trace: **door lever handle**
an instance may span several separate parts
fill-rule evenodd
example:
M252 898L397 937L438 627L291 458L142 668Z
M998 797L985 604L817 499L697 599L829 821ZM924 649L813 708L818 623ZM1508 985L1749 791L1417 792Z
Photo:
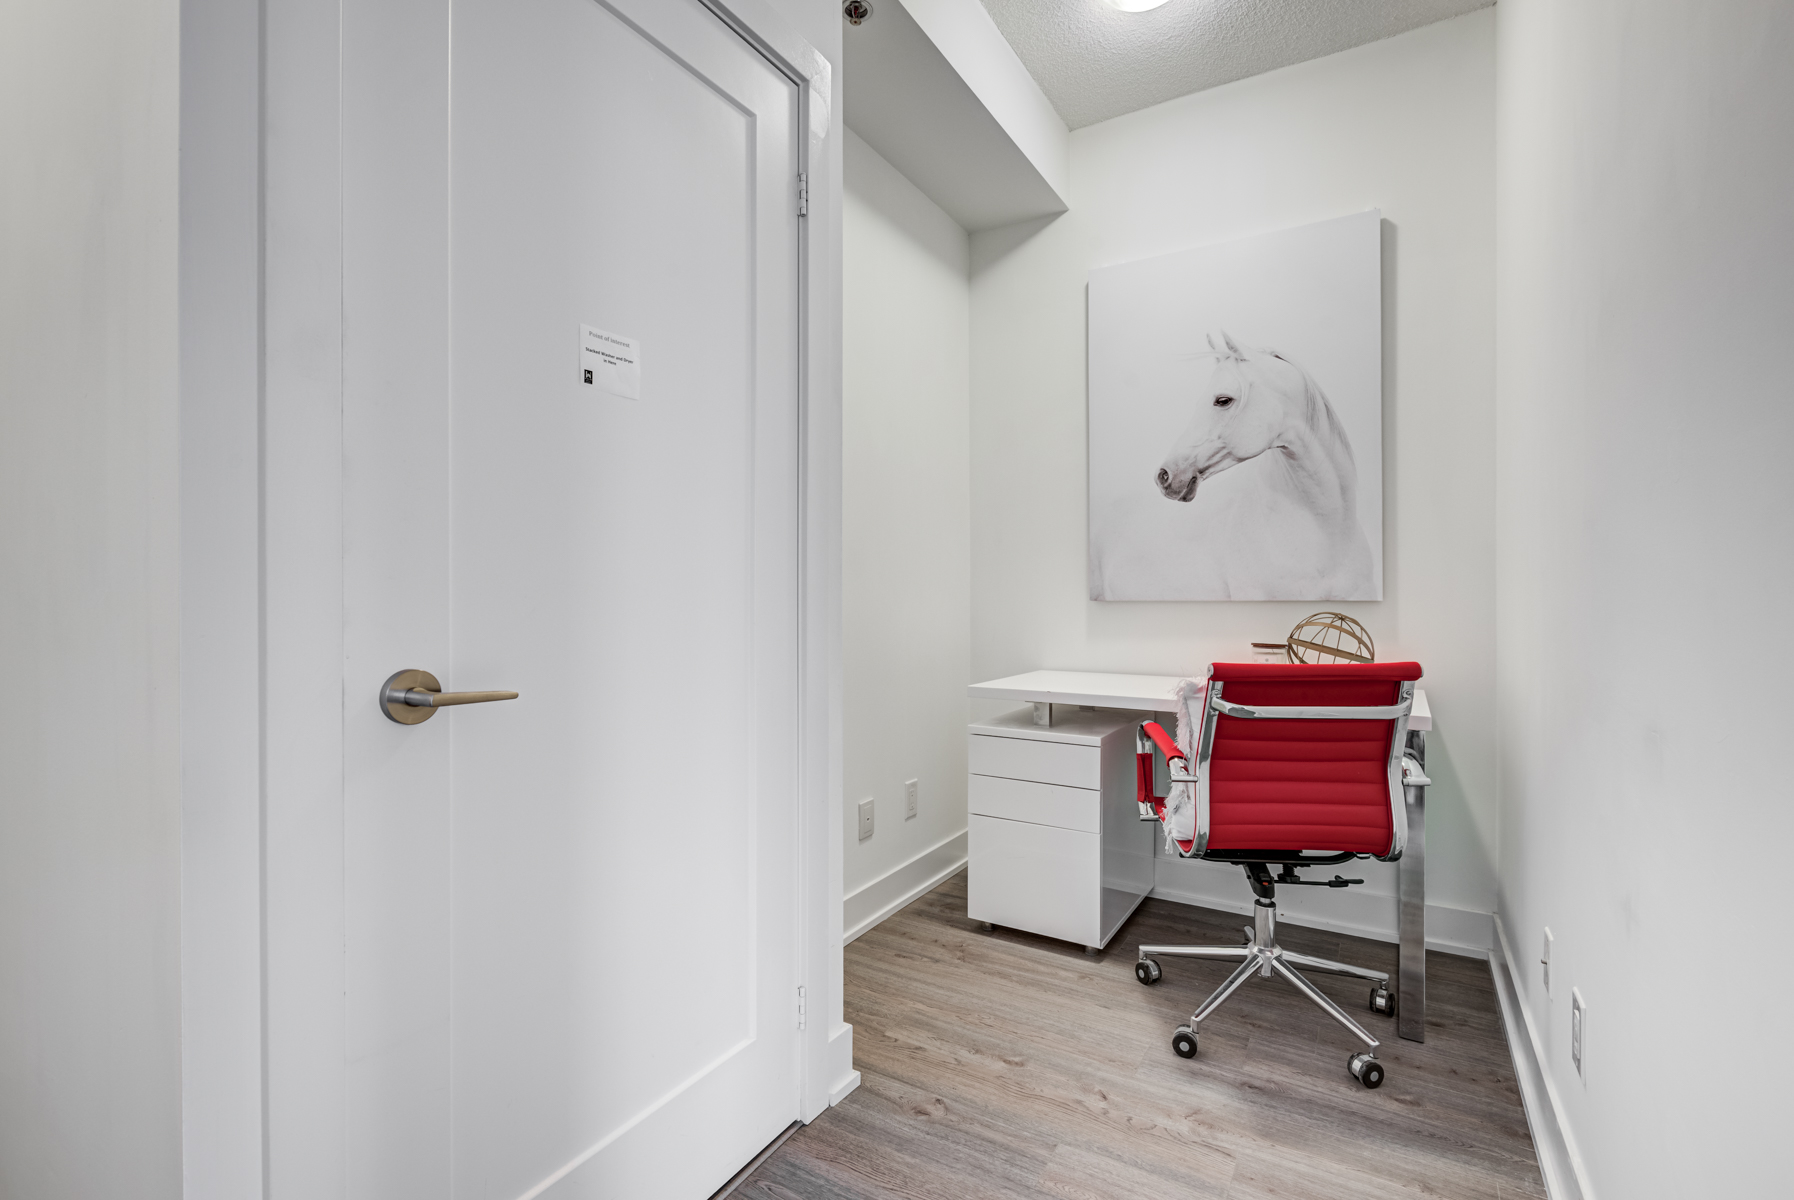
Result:
M485 703L518 698L519 693L512 691L487 691L443 692L438 678L426 671L412 669L396 672L382 685L379 695L380 708L390 720L400 724L415 725L429 719L437 709L450 706Z

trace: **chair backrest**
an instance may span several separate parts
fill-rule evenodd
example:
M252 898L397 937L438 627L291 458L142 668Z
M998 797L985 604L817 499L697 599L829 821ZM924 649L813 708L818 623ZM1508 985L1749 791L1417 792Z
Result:
M1228 851L1355 852L1388 857L1399 848L1394 815L1402 810L1397 762L1402 747L1392 743L1406 719L1245 719L1217 713L1206 755L1199 754L1197 771L1207 784L1207 857L1225 858ZM1213 664L1209 694L1234 705L1315 708L1385 707L1398 704L1404 685L1422 677L1417 662L1352 665Z

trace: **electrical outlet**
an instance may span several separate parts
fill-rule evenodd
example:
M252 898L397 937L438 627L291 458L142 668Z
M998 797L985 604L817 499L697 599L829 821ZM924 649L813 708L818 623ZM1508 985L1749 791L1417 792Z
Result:
M1584 1064L1585 1060L1586 1006L1579 989L1572 988L1571 1029L1571 1057L1579 1077L1585 1078Z
M1541 958L1543 987L1547 997L1551 996L1551 957L1554 940L1551 930L1547 927L1543 931L1542 951Z
M905 820L912 819L918 815L918 793L919 787L918 780L912 779L905 782Z
M873 836L874 828L874 798L867 798L858 803L858 837L861 842Z

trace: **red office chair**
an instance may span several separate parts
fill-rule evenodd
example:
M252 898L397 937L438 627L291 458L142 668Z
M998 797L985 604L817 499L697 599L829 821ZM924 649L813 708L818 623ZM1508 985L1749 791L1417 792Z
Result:
M1187 754L1155 721L1142 724L1137 735L1138 793L1142 819L1160 820L1179 856L1242 865L1255 895L1255 920L1242 947L1140 946L1136 974L1142 984L1156 984L1163 974L1156 957L1190 957L1241 961L1241 965L1174 1034L1173 1049L1185 1059L1196 1056L1198 1026L1252 975L1279 974L1364 1042L1369 1051L1351 1055L1347 1068L1366 1088L1378 1087L1385 1073L1373 1054L1380 1043L1296 970L1297 966L1374 981L1369 1007L1384 1016L1395 1013L1386 973L1285 951L1275 943L1275 884L1343 887L1363 880L1311 880L1298 877L1298 869L1368 856L1388 862L1401 858L1407 838L1402 787L1427 783L1418 762L1406 753L1407 725L1420 665L1407 662L1357 665L1213 664L1205 689L1189 698L1184 730L1195 741L1193 770ZM1152 745L1164 753L1171 781L1188 787L1169 798L1154 795Z

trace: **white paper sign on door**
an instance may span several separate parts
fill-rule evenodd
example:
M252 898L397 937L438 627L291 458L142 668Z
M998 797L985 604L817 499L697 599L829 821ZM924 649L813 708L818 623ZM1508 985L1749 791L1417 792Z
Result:
M638 340L581 324L580 329L580 365L582 382L623 398L637 400L641 399L640 380L640 344Z

